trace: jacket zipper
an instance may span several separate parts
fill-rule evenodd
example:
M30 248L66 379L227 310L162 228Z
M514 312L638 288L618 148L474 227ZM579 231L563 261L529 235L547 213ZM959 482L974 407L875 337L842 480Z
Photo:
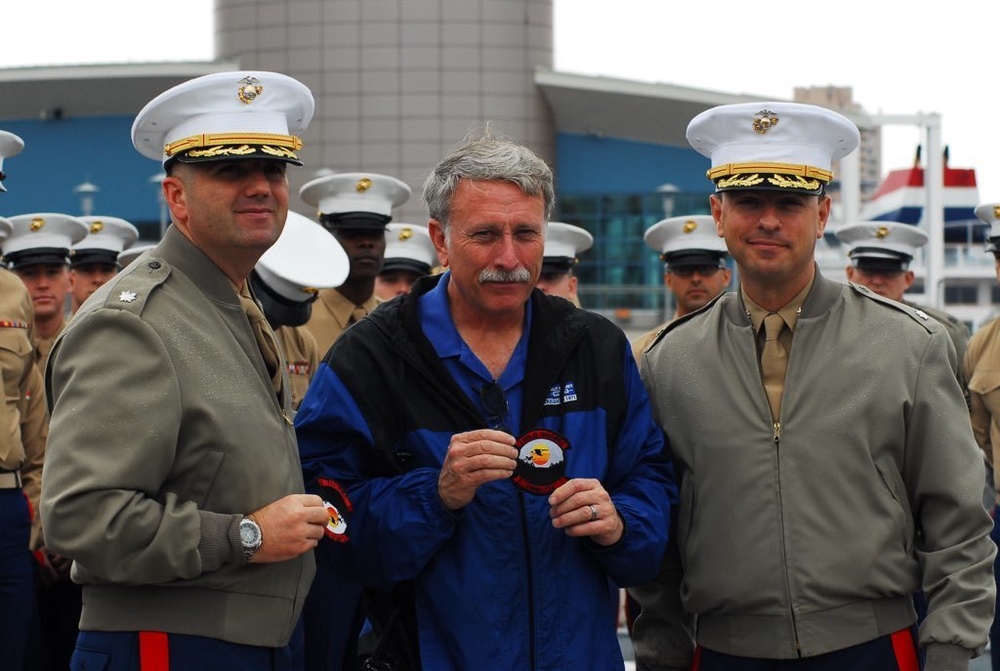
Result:
M784 521L780 469L780 462L778 468L778 490L779 518L782 540L782 552L785 559L786 572L785 585L791 618L792 630L797 656L801 658L801 647L798 634L796 617L792 603L792 596L791 589L787 575L788 562L787 555L787 550L785 544L784 533L785 525ZM773 430L773 440L775 447L777 461L780 461L781 422L774 422L772 426Z
M525 566L527 575L528 621L528 649L530 660L529 668L533 671L536 667L535 614L533 594L534 590L529 531L523 491L519 490L518 496L525 553Z

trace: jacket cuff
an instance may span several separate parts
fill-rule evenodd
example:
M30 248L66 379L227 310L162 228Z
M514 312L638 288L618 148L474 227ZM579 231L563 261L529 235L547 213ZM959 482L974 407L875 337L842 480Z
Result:
M972 651L956 645L946 644L931 644L926 647L926 653L924 671L968 671L969 662L972 657Z
M202 573L212 572L227 564L246 562L242 549L239 530L241 515L220 514L200 510L201 528L201 534L198 546L198 551L201 558L202 568Z

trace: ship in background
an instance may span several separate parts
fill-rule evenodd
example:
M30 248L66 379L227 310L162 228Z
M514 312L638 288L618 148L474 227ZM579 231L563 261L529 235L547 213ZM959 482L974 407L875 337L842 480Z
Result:
M944 147L943 177L944 241L943 297L944 303L941 307L966 323L973 331L998 313L1000 294L995 273L993 256L985 252L985 238L989 227L975 218L974 209L980 203L974 168L956 168L948 165L948 148ZM909 167L890 171L868 202L863 205L860 218L864 220L894 221L925 228L924 206L926 202L925 170L921 163L921 151L918 146L913 164ZM823 252L817 256L825 275L846 281L846 253L828 228ZM925 272L923 255L918 255L911 264L917 278L906 299L918 303L925 302L924 281Z
M921 151L918 145L913 166L909 168L893 170L887 175L869 201L862 208L861 216L863 220L893 221L920 226L923 222L923 205L926 200L924 187L925 171L921 163ZM980 203L974 168L954 168L949 165L949 151L945 146L943 175L944 183L943 200L945 228L958 226L963 227L976 219L974 209Z

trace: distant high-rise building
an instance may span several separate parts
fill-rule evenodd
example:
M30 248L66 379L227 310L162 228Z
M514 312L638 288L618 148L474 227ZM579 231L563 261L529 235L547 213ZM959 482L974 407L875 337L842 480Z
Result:
M859 126L861 141L859 148L860 156L859 164L861 201L865 203L873 196L881 180L881 127L867 127ZM847 113L864 113L863 107L853 100L852 87L822 86L813 87L794 87L793 100L797 102L812 104Z

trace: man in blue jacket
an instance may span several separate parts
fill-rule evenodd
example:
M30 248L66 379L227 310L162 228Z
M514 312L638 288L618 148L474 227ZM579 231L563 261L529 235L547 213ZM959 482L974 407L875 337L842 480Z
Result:
M670 503L677 492L625 334L605 319L533 290L541 269L546 228L553 201L552 173L543 161L526 148L488 134L470 140L444 159L424 184L431 236L447 273L418 280L410 294L388 302L344 334L321 365L295 420L308 489L322 494L332 509L327 542L320 543L320 568L365 585L363 614L368 623L358 651L394 668L459 669L624 668L615 630L619 588L654 577L666 543Z

